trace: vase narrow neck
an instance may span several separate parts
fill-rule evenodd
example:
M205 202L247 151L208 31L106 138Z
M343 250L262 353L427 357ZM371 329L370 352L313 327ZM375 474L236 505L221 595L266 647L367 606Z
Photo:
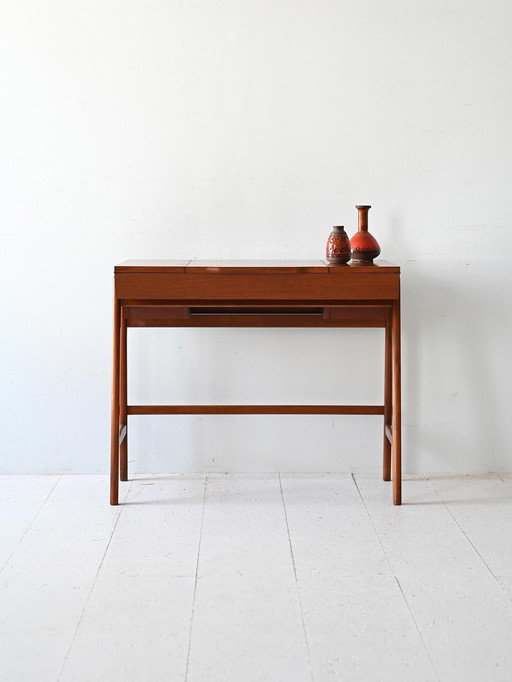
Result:
M364 232L368 232L368 212L371 206L356 206L358 213L358 231Z

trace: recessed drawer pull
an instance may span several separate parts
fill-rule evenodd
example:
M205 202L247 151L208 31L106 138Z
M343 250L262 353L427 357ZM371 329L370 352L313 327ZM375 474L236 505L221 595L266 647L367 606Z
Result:
M231 306L227 307L189 307L190 316L203 315L259 315L296 315L319 316L323 316L325 310L321 307L234 307Z

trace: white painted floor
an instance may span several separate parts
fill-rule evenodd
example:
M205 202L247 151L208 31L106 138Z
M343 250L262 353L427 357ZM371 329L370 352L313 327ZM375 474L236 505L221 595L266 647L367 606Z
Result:
M0 679L7 682L100 682L203 682L444 681L512 681L512 474L409 476L404 483L404 506L392 507L390 485L371 475L264 475L169 476L141 477L121 485L123 506L109 507L107 476L2 476L0 480Z

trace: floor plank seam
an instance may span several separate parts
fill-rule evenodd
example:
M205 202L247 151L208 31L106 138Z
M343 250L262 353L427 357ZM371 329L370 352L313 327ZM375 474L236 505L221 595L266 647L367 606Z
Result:
M56 679L56 682L60 682L63 673L74 644L82 622L99 574L103 565L106 556L114 535L121 516L125 508L124 504L119 505L119 512L114 524L108 541L97 569L86 598L77 624L73 634L62 664ZM132 488L133 481L131 480L124 500L125 502Z
M389 567L392 574L398 586L408 612L427 656L431 664L434 673L438 681L442 680L435 666L427 646L411 608L408 602L399 580L396 575L388 555L385 549L379 534L358 485L354 474L351 474L352 479L368 517Z
M310 650L305 623L302 601L300 593L297 575L296 566L288 520L288 518L284 496L284 493L282 485L281 474L278 472L278 477L280 488L284 514L285 522L288 538L291 558L295 580L298 601L300 612L305 645L309 668L310 679L314 682L313 668L310 654Z
M5 568L9 563L13 555L20 545L26 535L32 527L36 520L60 481L63 475L58 475L56 481L49 492L44 500L35 514L33 518L25 530L22 534L17 543L13 548L3 565L0 569L0 575Z
M424 475L434 492L454 521L466 539L480 559L486 568L508 600L512 602L512 597L506 590L483 557L471 540L450 509L438 492L434 484L428 476L425 473ZM497 474L498 479L502 480L500 476Z
M192 602L192 609L191 613L189 634L186 664L184 682L188 680L191 649L193 627L196 598L199 570L200 555L204 517L208 480L208 476L205 476L204 483L203 500L199 532L197 555L194 586Z

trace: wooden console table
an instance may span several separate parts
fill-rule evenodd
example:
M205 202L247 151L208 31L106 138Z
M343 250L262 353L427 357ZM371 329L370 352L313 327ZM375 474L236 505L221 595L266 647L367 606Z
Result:
M382 261L369 265L330 265L322 261L127 261L115 267L114 288L113 380L111 426L111 466L110 503L117 505L119 480L128 481L128 416L164 414L337 414L382 415L384 423L383 479L387 481L393 479L392 498L395 505L401 504L401 411L400 344L400 268ZM127 405L127 331L129 327L385 327L384 405Z

